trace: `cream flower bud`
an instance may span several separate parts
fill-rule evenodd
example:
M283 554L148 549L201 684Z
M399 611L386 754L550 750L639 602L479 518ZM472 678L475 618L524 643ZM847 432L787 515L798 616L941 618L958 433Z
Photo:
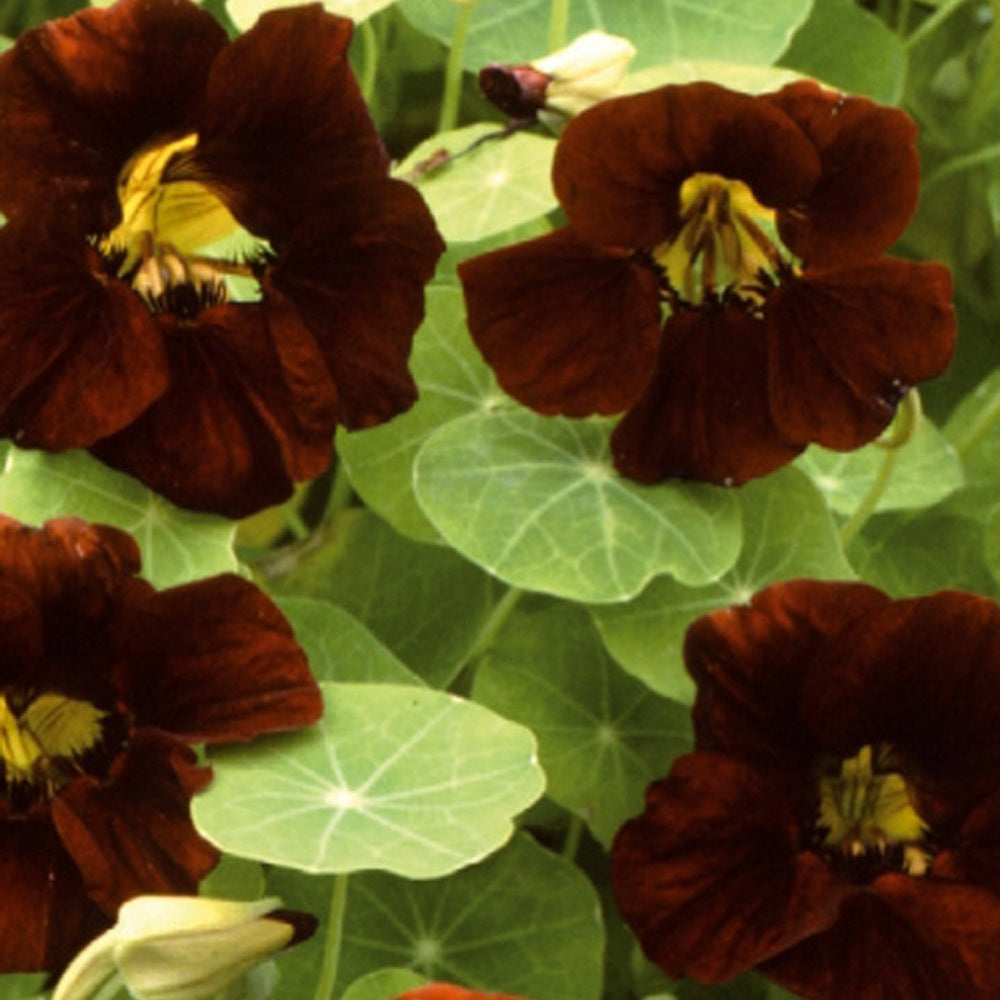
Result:
M515 119L533 118L539 111L557 112L563 116L570 117L615 94L637 50L627 39L595 30L578 37L567 47L530 63L514 65L490 64L480 71L479 84L486 98Z
M279 910L280 900L272 897L249 903L198 897L168 896L137 896L121 906L116 925L88 945L71 963L57 985L52 1000L87 1000L109 977L118 977L137 1000L202 1000L213 996L275 953L312 935L316 922L310 915Z

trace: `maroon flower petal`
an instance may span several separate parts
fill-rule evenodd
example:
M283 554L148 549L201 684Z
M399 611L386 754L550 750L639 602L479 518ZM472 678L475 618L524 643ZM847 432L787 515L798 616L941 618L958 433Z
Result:
M660 303L656 273L624 253L597 250L582 242L571 230L566 229L473 258L460 265L471 334L505 391L539 412L580 416L593 413L616 413L632 404L649 378L660 337Z
M86 895L79 872L64 849L48 820L32 819L13 821L3 815L0 819L0 883L3 887L4 902L0 909L0 973L44 971L59 971L87 941L105 929L109 921Z
M97 253L80 239L47 238L43 229L9 225L0 232L0 435L13 438L18 445L57 450L88 446L130 423L164 392L167 379L164 354L160 336L144 303L125 283L104 276Z
M210 769L197 766L194 752L168 735L151 730L137 730L125 752L116 760L105 782L86 775L71 782L51 801L52 817L60 837L83 875L88 894L110 915L123 901L135 895L149 893L194 894L199 881L218 861L218 852L197 834L189 817L190 795L205 788L211 777Z
M137 477L146 485L183 507L212 511L236 519L286 499L292 492L292 472L315 477L329 465L333 427L324 435L303 432L295 411L295 396L283 378L282 365L265 325L263 309L257 306L225 305L204 310L194 322L167 315L158 318L169 357L170 387L135 423L93 447L93 453L104 461Z
M954 826L984 796L1000 787L1000 730L996 724L1000 706L1000 609L990 600L957 591L897 602L873 610L828 644L815 659L803 688L802 716L818 742L834 753L850 757L864 744L885 741L898 750L912 774L907 774L918 797L918 812L935 825Z
M141 562L139 548L131 536L115 528L90 524L74 518L52 519L41 528L32 528L0 514L0 576L32 596L47 618L57 619L62 615L96 619L105 617L116 603L123 584L139 572Z
M626 823L615 838L611 857L613 889L621 911L650 958L672 977L689 975L703 982L719 982L741 973L833 925L844 891L829 868L815 853L801 850L799 826L780 788L762 772L726 755L698 752L676 760L669 777L648 787L645 814Z
M599 246L652 247L678 230L679 192L684 180L697 173L713 173L748 184L759 202L775 209L796 204L808 196L820 174L820 161L815 148L797 124L766 101L702 81L604 101L570 121L557 148L553 172L555 191L573 226L583 238Z
M342 187L386 176L388 160L373 125L346 56L353 23L325 12L318 3L303 7L264 13L254 27L231 43L213 63L198 129L199 144L189 157L180 157L171 178L200 180L213 186L239 221L256 234L277 240L287 235L291 224L321 207L321 199L335 197L339 209L343 204Z
M695 621L687 633L684 650L686 664L699 689L694 710L697 748L726 751L776 769L803 768L811 781L815 752L814 736L805 729L800 717L801 688L813 662L834 635L852 636L859 623L891 603L888 597L868 585L804 580L774 585L755 595L750 603L716 611ZM831 710L831 726L840 723Z
M827 932L813 937L764 965L762 971L796 993L818 1000L900 1000L917 997L926 1000L993 1000L1000 977L1000 900L982 889L903 875L888 875L876 881L869 891L849 896L835 925Z
M958 882L963 882L986 888L1000 899L1000 788L989 795L973 808L959 830L953 847L944 850L935 857L931 871L933 877Z
M651 484L673 476L731 485L768 473L794 459L803 447L789 443L775 428L768 408L768 363L762 322L736 307L707 307L677 312L667 320L654 374L640 397L617 426L610 441L616 467L625 477Z
M84 10L69 18L50 21L24 34L0 60L0 211L11 217L31 214L54 197L76 208L85 232L107 232L121 216L116 187L119 172L129 158L154 138L179 136L195 131L195 115L213 58L226 43L225 34L211 16L187 0L123 0L110 8Z
M898 402L909 386L941 374L950 362L955 340L955 318L950 304L951 282L947 269L939 265L886 258L865 264L828 271L806 271L801 278L779 285L767 298L764 309L771 363L771 413L778 428L789 440L804 444L814 442L838 450L852 450L875 439L891 422Z
M424 286L430 279L444 246L424 202L414 189L400 181L386 180L340 193L336 212L297 228L263 281L266 312L279 350L310 333L337 390L336 417L350 430L384 422L409 407L416 398L417 390L407 366L413 336L424 316Z
M153 726L172 733L189 742L223 742L248 739L259 734L297 728L315 722L322 714L322 700L304 655L283 615L262 591L237 576L224 575L161 591L141 590L123 608L118 639L124 658L130 663L126 699L139 726Z
M919 164L915 143L917 130L912 120L900 109L879 106L872 101L823 89L811 81L799 81L763 98L796 122L814 144L821 158L822 172L815 189L799 203L784 208L777 215L777 227L784 243L812 268L852 264L865 257L876 257L896 242L916 208L919 189Z
M37 601L21 587L12 585L0 579L0 690L29 676L43 658L44 652L43 620ZM0 540L4 535L0 529Z

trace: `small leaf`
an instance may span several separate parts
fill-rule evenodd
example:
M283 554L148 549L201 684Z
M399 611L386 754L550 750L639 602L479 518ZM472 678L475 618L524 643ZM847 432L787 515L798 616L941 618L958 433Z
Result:
M342 608L327 601L313 598L284 596L277 598L276 603L292 625L296 638L305 651L313 677L321 681L406 684L423 685L423 681L402 663L355 618Z
M269 10L300 5L300 0L226 0L226 10L233 22L241 31L245 31L254 25L260 15ZM392 5L397 0L322 0L322 6L331 13L350 18L358 24L379 11Z
M384 968L361 977L350 985L342 995L341 1000L394 1000L404 994L425 984L427 979L410 970L403 968Z
M684 667L682 652L684 636L690 624L700 616L721 607L745 602L756 592L777 581L803 577L822 579L846 579L855 576L839 545L833 521L817 490L801 472L789 466L763 479L751 481L736 491L743 515L745 542L735 567L717 582L701 588L686 587L670 579L655 580L638 598L626 604L592 606L590 610L609 651L622 666L656 692L687 704L694 700L694 686Z
M689 583L703 583L718 577L733 564L741 541L736 499L724 489L700 484L669 482L651 488L620 477L612 468L608 448L608 421L547 418L519 408L472 414L437 429L421 449L415 470L417 499L444 538L464 555L514 586L590 602L619 601L637 593L652 576L668 572Z
M232 854L316 873L346 873L375 868L414 878L435 878L478 860L500 847L512 834L511 818L541 795L545 779L537 763L534 738L529 731L457 696L407 685L323 683L326 717L310 730L258 740L251 745L212 749L214 781L193 803L194 820L201 834Z
M983 521L991 515L1000 493L1000 369L995 369L957 405L944 430L948 439L961 459L965 474L965 488L949 500L947 507L949 511Z
M143 553L142 575L158 587L167 587L219 573L236 571L239 567L232 548L237 524L224 518L178 509L127 475L111 470L82 450L55 454L11 448L0 479L0 512L34 526L52 518L71 516L124 529L135 537Z
M555 141L552 137L523 132L502 135L503 126L493 122L470 125L450 132L439 133L417 146L395 171L396 176L410 180L425 198L442 235L449 243L478 241L528 222L553 210L557 205L550 178ZM444 152L456 158L437 167L430 165Z
M643 685L626 675L609 657L583 609L558 604L540 612L515 614L476 671L473 697L499 713L530 727L539 739L539 757L548 779L547 795L556 802L583 817L597 838L607 847L624 820L642 811L645 786L665 774L674 758L691 748L691 727L688 709L654 695Z

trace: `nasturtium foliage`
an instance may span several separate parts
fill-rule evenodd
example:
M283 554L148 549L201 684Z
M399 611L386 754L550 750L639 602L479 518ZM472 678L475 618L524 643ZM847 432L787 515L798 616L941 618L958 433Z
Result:
M54 454L10 448L0 478L0 512L29 524L39 525L52 518L71 516L120 528L132 534L142 549L142 576L162 588L221 573L237 571L238 565L232 548L236 524L221 517L188 511L174 506L132 478L107 467L83 451Z
M472 989L540 1000L599 1000L604 939L599 899L591 882L576 865L541 847L525 834L519 834L500 852L445 879L408 880L379 872L361 873L349 878L342 947L335 991L378 969L408 967L430 980L458 982ZM317 879L305 885L301 874L276 871L269 882L269 890L281 896L287 905L305 905L314 912L326 912L332 886ZM304 960L317 961L314 941L302 948Z
M484 122L437 135L416 148L396 169L396 175L412 182L421 193L433 212L439 229L448 242L475 242L524 224L555 209L557 205L550 178L555 141L552 137L522 132L506 134L502 125Z
M350 509L340 511L327 528L328 538L310 542L281 558L271 585L281 594L321 597L348 610L411 670L433 686L447 686L463 667L480 631L492 611L498 588L495 580L445 546L418 543L397 533L368 510Z
M665 772L673 758L691 748L691 725L687 708L655 695L648 687L624 673L609 656L584 609L556 603L536 612L516 611L477 670L473 696L502 715L528 725L539 739L539 758L548 778L547 795L585 821L597 839L607 846L624 820L641 811L645 786Z
M402 994L425 984L425 978L409 969L401 968L384 968L360 977L346 988L342 995L342 1000L394 1000Z
M609 421L601 419L571 420L504 408L470 415L441 427L430 436L419 453L415 470L417 499L444 539L462 554L514 586L582 601L611 602L634 596L653 576L668 573L690 585L716 579L736 561L741 536L738 506L730 492L712 486L673 482L650 487L622 478L613 469L608 448Z
M226 0L226 9L231 19L241 31L245 31L253 25L262 12L269 10L296 5L300 0ZM397 0L322 0L322 6L332 13L351 18L357 23L364 21L377 12L393 5Z
M410 368L420 387L420 397L412 408L389 423L365 430L338 433L337 451L346 466L353 486L369 505L399 531L418 540L438 541L439 535L417 502L413 487L413 465L420 447L436 428L468 413L511 404L497 387L495 379L477 351L466 329L464 304L460 288L450 285L430 285L426 298L426 319L415 337Z
M930 507L951 495L963 485L964 479L960 460L945 436L927 419L922 418L911 440L900 446L891 478L876 504L875 511ZM835 452L812 445L798 461L799 467L808 474L836 513L847 515L857 508L873 485L887 457L887 448L875 442L854 452Z
M688 587L668 578L655 579L638 597L627 603L590 606L590 611L611 654L629 672L660 694L689 704L694 698L694 685L684 667L682 655L683 638L689 625L697 618L720 607L746 602L754 593L775 582L802 577L821 579L850 579L855 575L841 548L830 512L815 487L796 468L786 468L764 479L752 481L737 490L744 526L745 543L735 566L719 580L702 587Z
M682 59L708 59L771 63L784 51L797 27L807 18L813 0L778 0L751 8L739 0L613 0L590 0L570 5L567 40L595 28L630 38L637 45L636 68ZM467 69L474 71L489 62L523 63L547 54L549 0L480 0L473 14L463 61ZM451 40L458 12L457 6L436 0L400 0L399 9L414 25L446 44Z
M436 878L483 858L503 844L513 832L512 818L541 795L545 780L537 761L536 741L530 731L458 696L411 685L327 682L323 684L325 717L311 729L211 751L214 782L194 803L193 816L201 833L229 853L313 873L350 873L374 868L413 878Z

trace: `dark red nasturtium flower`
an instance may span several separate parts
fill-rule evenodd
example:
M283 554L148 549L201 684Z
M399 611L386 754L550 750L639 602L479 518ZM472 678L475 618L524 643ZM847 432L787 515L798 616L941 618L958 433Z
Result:
M488 993L471 990L449 983L432 983L408 992L396 998L396 1000L518 1000L520 999L506 994Z
M266 13L253 28L231 43L211 16L187 0L123 0L108 9L89 9L26 32L0 61L0 210L10 221L0 233L0 433L24 447L52 450L85 448L183 506L239 517L288 497L293 482L313 477L328 468L334 429L377 425L407 408L417 396L407 365L412 336L424 313L423 287L444 247L416 190L387 176L388 162L346 58L353 25L316 4ZM253 238L240 260L211 248L241 227ZM242 275L247 301L234 301L225 279Z
M797 581L763 590L750 604L712 613L691 626L685 644L686 665L699 686L694 709L696 748L647 790L645 812L619 830L612 852L612 883L621 910L648 955L668 974L719 983L754 967L810 1000L953 1000L992 1000L1000 983L1000 607L984 598L956 591L897 601L866 585Z
M312 724L322 713L321 695L289 625L271 601L253 585L232 574L158 591L138 577L140 554L132 538L115 529L64 518L34 530L0 516L0 887L0 972L57 970L91 937L111 924L120 904L136 894L191 893L217 860L217 851L197 834L189 815L189 797L209 784L211 769L199 765L191 744L232 742Z
M624 414L610 441L615 465L624 475L649 484L672 476L732 485L767 473L790 461L810 443L846 451L870 442L886 428L907 388L941 373L950 361L955 337L950 275L943 266L881 256L902 232L916 205L919 177L914 124L902 111L828 91L803 80L761 97L737 93L707 82L680 85L602 102L569 123L557 147L552 180L569 225L550 234L471 259L460 266L472 336L506 392L542 414Z

